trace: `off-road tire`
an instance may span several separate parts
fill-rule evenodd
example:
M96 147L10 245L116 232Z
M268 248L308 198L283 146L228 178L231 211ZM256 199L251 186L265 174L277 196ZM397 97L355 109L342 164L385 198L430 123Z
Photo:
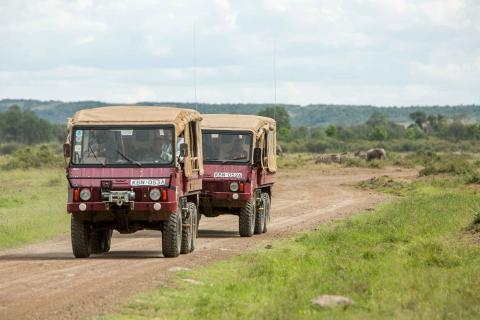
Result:
M265 210L264 208L265 215L264 224L263 233L266 233L268 229L268 225L270 221L270 215L271 201L270 197L268 193L262 193L262 201L264 202Z
M186 204L189 212L189 218L183 223L190 224L189 228L182 229L182 238L181 249L180 253L185 254L189 253L193 251L192 246L193 241L194 243L194 233L196 239L196 227L195 229L196 218L193 216L197 214L196 205L190 202Z
M263 208L263 210L259 210L259 208L256 208L255 219L255 223L254 234L259 234L263 233L263 230L265 226L265 222L266 208L265 204L263 201L263 193L261 197L262 200L261 205Z
M188 208L190 212L190 216L189 223L191 224L191 228L187 231L191 232L191 236L187 237L186 238L184 231L182 234L182 248L188 249L188 245L189 246L189 250L184 250L186 251L181 253L187 253L192 252L195 250L196 244L196 240L198 236L198 215L199 217L197 206L193 203L187 203Z
M182 236L182 223L181 214L179 210L176 212L171 213L168 220L164 222L162 233L162 250L164 257L169 258L174 257L178 257L180 253L181 248Z
M255 222L255 198L246 202L245 204L241 209L239 216L239 232L241 237L250 237L254 234Z
M111 244L111 240L113 231L112 229L103 229L105 230L101 230L94 232L92 232L90 240L91 252L92 254L96 254L105 253L110 251Z
M90 241L91 235L90 229L88 224L81 220L73 214L71 216L71 236L72 252L76 258L85 258L89 257L91 252L90 247Z

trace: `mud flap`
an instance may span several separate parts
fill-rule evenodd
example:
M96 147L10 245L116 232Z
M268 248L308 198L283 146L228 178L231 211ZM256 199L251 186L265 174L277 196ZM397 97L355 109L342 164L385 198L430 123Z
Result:
M129 222L128 215L129 211L127 210L116 210L112 213L114 213L115 219L117 223L119 232L127 232L129 229Z

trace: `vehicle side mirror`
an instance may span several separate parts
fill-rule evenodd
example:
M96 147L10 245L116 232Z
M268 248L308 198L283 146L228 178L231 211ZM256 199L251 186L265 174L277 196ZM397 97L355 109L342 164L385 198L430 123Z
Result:
M188 153L188 145L187 143L183 143L181 144L180 145L180 157L187 157Z
M69 143L65 143L64 145L63 143L63 149L64 157L66 158L70 158L71 156L71 147Z
M261 148L254 148L253 160L254 164L260 164L261 162Z

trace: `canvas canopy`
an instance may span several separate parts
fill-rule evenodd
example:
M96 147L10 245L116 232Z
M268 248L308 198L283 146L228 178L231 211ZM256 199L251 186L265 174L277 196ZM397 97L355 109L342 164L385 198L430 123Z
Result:
M186 124L191 121L198 121L202 120L201 114L194 110L169 107L132 106L112 106L81 110L77 112L69 122L69 130L72 126L79 125L107 125L128 124L132 125L145 124L173 124L176 128L177 135L183 131Z
M267 168L271 172L276 172L277 168L276 161L276 124L275 120L267 117L252 115L215 114L203 115L202 127L203 129L224 130L243 130L252 131L256 139L256 146L264 146L264 142L267 141L267 150L264 150L265 158L267 159L262 159L262 166Z
M256 134L261 133L262 128L275 131L276 126L276 122L271 118L253 115L244 115L222 114L207 114L203 116L202 126L204 129L239 130L247 130L252 131Z
M143 125L170 124L174 125L177 136L184 132L184 137L185 141L190 147L189 153L185 158L185 175L188 177L192 175L194 171L198 171L200 175L203 175L203 164L201 130L201 124L202 116L195 110L170 107L130 106L111 106L98 108L79 110L68 122L68 127L67 144L71 139L71 131L73 126L84 125ZM193 140L196 136L197 155L194 155L193 144ZM196 126L188 126L188 122L197 122ZM184 129L189 127L189 131Z

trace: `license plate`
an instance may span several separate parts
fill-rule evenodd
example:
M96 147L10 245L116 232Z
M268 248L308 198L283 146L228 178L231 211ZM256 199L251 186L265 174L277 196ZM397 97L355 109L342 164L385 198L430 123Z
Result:
M137 179L135 180L131 180L130 183L131 186L162 186L166 185L166 179Z
M214 172L214 178L234 178L241 179L242 177L242 173L240 172Z

